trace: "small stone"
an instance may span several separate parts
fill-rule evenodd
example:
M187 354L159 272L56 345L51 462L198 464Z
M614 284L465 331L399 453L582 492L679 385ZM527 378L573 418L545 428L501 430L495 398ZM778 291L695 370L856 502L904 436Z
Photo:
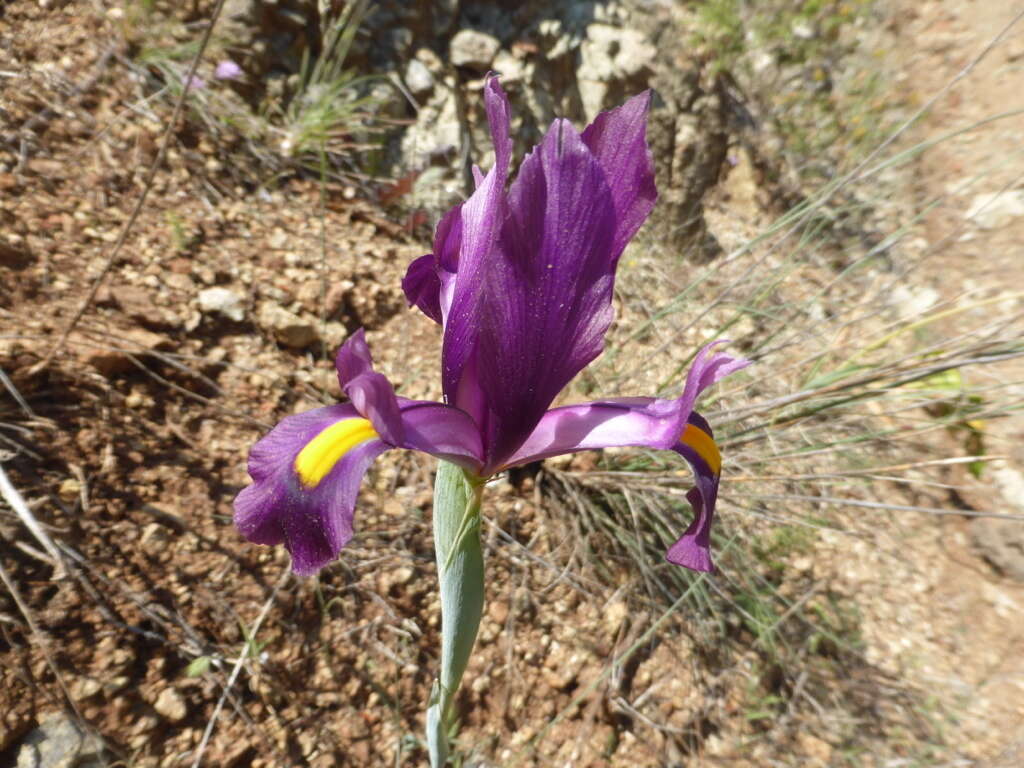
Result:
M828 743L812 734L805 732L801 732L797 737L801 751L809 760L806 764L810 766L823 767L829 765L833 751L832 746Z
M417 50L415 54L415 58L426 66L429 71L436 77L441 75L444 70L444 63L436 53L429 48L424 47Z
M60 498L66 501L70 501L77 498L81 491L81 483L75 478L68 477L62 481L58 489L58 494Z
M517 83L527 79L527 67L521 60L511 53L502 49L494 59L493 66L494 71L501 76L501 82L504 84Z
M308 311L314 313L318 312L321 303L325 296L325 291L322 282L318 280L309 280L300 284L295 293L296 300Z
M449 55L451 62L456 66L468 67L481 71L487 70L491 65L500 47L500 43L495 37L479 31L470 29L465 29L458 32L450 41Z
M290 239L287 233L280 229L276 229L268 240L268 244L272 249L279 250L284 249L289 243Z
M162 523L152 522L145 526L139 543L142 550L147 554L151 556L155 556L168 551L168 545L170 541L170 535L166 528Z
M80 701L88 698L100 692L103 687L99 681L93 678L81 678L72 683L71 691L75 699Z
M507 602L501 601L493 601L489 603L487 611L490 618L499 625L504 625L509 615L509 606Z
M16 768L68 768L99 755L103 746L95 739L84 734L72 719L61 713L53 713L42 719L39 727L29 733L25 738L17 754Z
M1019 582L1024 582L1024 528L1018 520L1003 518L976 518L970 522L970 530L974 545L980 554L1002 574ZM1011 508L1009 512L1017 514L1018 508ZM1013 472L1007 468L1006 472Z
M259 313L260 325L269 330L278 341L286 346L297 349L305 348L314 342L317 338L317 331L313 322L306 320L276 304L266 303L261 306Z
M174 688L166 688L160 694L154 704L154 708L156 712L168 720L175 723L183 720L187 714L187 706L185 701L181 694Z
M982 229L987 230L1000 229L1010 224L1014 219L1024 216L1024 190L1014 190L1002 192L981 194L975 197L965 216L969 220Z
M413 59L408 62L405 74L405 82L410 91L413 95L420 96L427 94L432 91L435 85L434 78L430 71L424 63L417 59Z
M231 290L221 287L215 287L202 290L198 296L199 305L202 312L207 313L216 313L236 322L241 322L245 315L245 297Z
M607 632L611 635L617 635L627 619L629 614L628 604L624 601L619 600L612 603L606 607L604 619Z

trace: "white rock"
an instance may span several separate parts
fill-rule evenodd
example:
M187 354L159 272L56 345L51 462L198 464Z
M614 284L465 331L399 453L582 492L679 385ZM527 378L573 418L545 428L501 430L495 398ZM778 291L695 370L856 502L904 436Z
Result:
M992 473L992 479L1008 503L1015 508L1015 512L1019 513L1024 512L1024 475L1019 471L1008 466L997 466Z
M102 751L102 746L95 738L83 734L75 722L62 713L52 713L41 720L39 727L30 732L24 739L17 753L16 768L68 768L99 755Z
M456 66L462 66L485 70L490 67L500 47L500 43L495 37L479 31L470 29L465 29L458 32L451 40L449 50L449 56L452 63Z
M1013 190L1002 192L981 194L976 196L966 214L966 218L970 220L980 228L988 230L1001 228L1010 224L1014 219L1024 216L1024 190Z
M241 322L245 315L245 297L233 291L222 287L215 287L202 290L199 294L198 299L201 311L205 313L217 313L237 322Z
M631 77L640 73L651 64L658 52L648 41L644 34L634 29L615 27L603 24L590 24L587 28L587 37L581 45L581 64L578 74L579 79L607 81Z
M496 56L493 63L493 70L501 76L501 83L506 84L513 83L522 81L526 76L526 68L523 62L508 51L502 50Z
M917 288L913 290L901 284L893 288L889 297L890 304L899 318L904 319L919 317L938 302L940 295L935 289L927 286Z
M185 719L188 710L186 702L180 693L175 688L165 688L159 695L153 706L157 713L172 722L179 722Z
M636 30L601 24L590 24L587 28L587 37L580 46L580 66L577 72L581 98L587 119L591 120L606 106L604 102L609 83L628 79L637 76L650 66L657 52L642 33Z
M805 21L797 21L792 24L791 29L793 35L799 39L808 40L813 39L816 34L814 27Z
M405 83L411 93L418 96L428 93L433 90L435 83L434 78L427 66L421 61L417 59L411 59L407 66L405 74Z

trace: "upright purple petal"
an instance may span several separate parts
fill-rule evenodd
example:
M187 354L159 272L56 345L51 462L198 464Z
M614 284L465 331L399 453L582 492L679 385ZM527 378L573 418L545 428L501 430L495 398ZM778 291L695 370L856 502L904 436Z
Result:
M650 98L650 90L632 98L618 108L599 114L582 134L582 140L595 156L611 186L616 224L613 249L617 258L652 210L657 198L652 155L646 143L646 127Z
M491 76L484 87L485 104L495 151L495 163L468 200L462 204L459 219L461 225L457 265L440 264L446 271L455 273L452 284L450 308L446 316L442 355L442 383L446 401L464 408L458 397L461 382L470 359L476 354L481 318L484 312L481 302L491 269L490 265L495 259L495 245L506 215L505 185L507 180L512 146L510 135L510 107L497 79ZM461 385L461 390L476 397L478 386L474 380Z
M436 322L443 324L450 308L462 241L462 203L446 213L439 223L435 233L433 253L416 259L410 264L402 285L409 304L418 306L425 314Z
M718 340L707 344L699 350L688 372L683 392L678 400L680 419L677 426L683 428L700 394L710 386L728 376L750 365L751 361L741 358L737 358L721 353L712 353L715 347L729 342L727 340Z
M481 318L480 376L490 413L485 440L489 457L495 461L510 454L526 438L555 397L578 372L602 352L604 334L612 319L614 208L609 185L599 164L569 121L555 121L542 143L524 160L509 195L509 214L497 245L499 253L486 277L487 315Z
M397 399L393 387L384 375L374 371L371 354L365 340L365 331L359 328L340 348L336 357L336 365L340 386L360 414L370 420L376 430L385 441L394 446L402 445L404 441L404 432Z
M442 323L442 313L440 301L441 283L438 273L437 260L434 254L428 254L418 258L411 262L402 281L402 287L410 306L417 306L431 319L438 324Z

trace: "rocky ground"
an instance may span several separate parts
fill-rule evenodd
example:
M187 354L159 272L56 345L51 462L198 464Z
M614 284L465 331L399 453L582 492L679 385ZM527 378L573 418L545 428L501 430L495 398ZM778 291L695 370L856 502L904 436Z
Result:
M662 543L648 531L687 520L685 471L644 457L584 455L499 479L488 491L488 609L462 697L459 746L468 766L1018 765L1022 758L1022 522L1012 517L971 519L973 511L1020 515L1020 416L987 420L986 454L1005 456L975 479L958 464L934 473L902 466L971 452L946 424L915 436L936 412L868 403L864 411L827 420L753 415L742 410L807 384L784 332L798 324L799 343L844 345L887 332L891 318L958 310L915 335L949 339L978 328L975 305L996 307L1012 332L1020 310L1020 115L981 124L902 165L833 197L812 255L787 262L792 239L741 248L887 136L885 132L950 83L1013 19L1012 3L822 4L824 11L754 20L778 45L744 48L725 3L485 3L428 14L418 4L382 3L352 47L351 62L399 77L406 96L381 102L372 118L407 124L385 135L331 137L332 163L355 145L376 146L385 183L339 161L327 174L309 171L296 121L251 126L219 116L259 115L261 104L294 97L315 3L227 3L218 36L141 211L94 296L90 294L139 198L164 136L180 81L211 4L120 6L16 0L0 8L0 462L57 551L51 553L8 507L0 507L4 590L0 597L0 765L424 765L422 714L436 660L438 612L430 531L431 462L391 453L366 478L355 540L342 560L313 581L290 577L286 553L245 543L230 524L232 498L244 484L247 448L280 417L339 397L330 359L339 341L363 326L381 368L407 397L437 397L437 335L433 324L407 309L398 284L408 262L425 251L431 220L465 191L465 157L489 164L475 88L490 67L503 73L516 113L519 154L557 113L582 122L643 86L658 90L651 131L663 201L657 217L625 259L610 354L572 393L639 394L665 387L696 344L721 327L766 370L720 392L713 407L730 442L719 575L704 583L661 565ZM897 145L902 148L1018 108L1022 30L1018 24ZM1024 370L1011 363L963 370L999 415L1020 402ZM874 417L912 439L872 442L866 455L811 454L825 432L856 438L855 424ZM903 239L857 283L836 280L902 225ZM815 495L900 505L886 515L808 502ZM231 55L247 72L242 82L216 82L212 64ZM885 465L851 487L828 479ZM873 308L858 325L843 314Z

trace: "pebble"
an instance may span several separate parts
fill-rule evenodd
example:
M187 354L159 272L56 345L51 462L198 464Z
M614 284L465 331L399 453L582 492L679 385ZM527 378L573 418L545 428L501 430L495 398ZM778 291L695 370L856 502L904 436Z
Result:
M171 722L179 722L187 716L187 706L186 702L180 693L175 688L167 688L162 691L154 704L154 708L156 712Z
M1000 229L1010 224L1014 219L1024 216L1024 190L1013 190L1009 191L983 194L975 196L965 216L978 227L984 230Z
M317 332L314 323L304 319L278 305L269 302L262 305L259 311L259 319L260 325L269 330L278 341L288 347L299 349L307 347L317 339Z
M479 31L470 29L462 29L450 41L449 54L452 65L472 68L483 71L489 68L500 47L500 43L495 37Z
M224 287L213 287L201 291L198 296L199 305L202 312L207 313L216 313L236 322L241 322L245 316L245 297L238 293Z

